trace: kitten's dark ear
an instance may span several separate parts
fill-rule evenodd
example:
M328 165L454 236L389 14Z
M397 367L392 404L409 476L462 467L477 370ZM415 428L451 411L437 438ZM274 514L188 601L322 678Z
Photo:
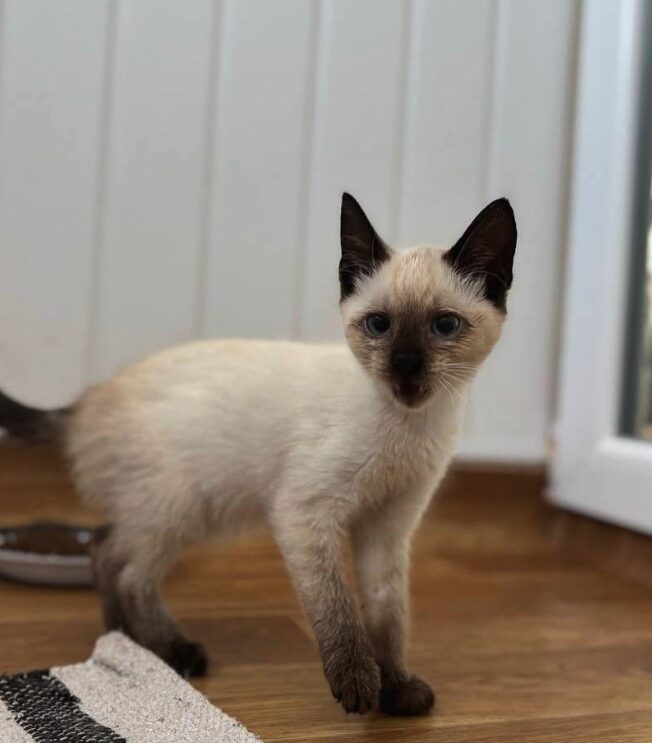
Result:
M443 257L455 270L466 276L476 276L484 282L484 296L499 309L505 311L507 293L512 283L512 268L517 239L517 229L513 211L508 199L502 198L492 202L480 212L454 246Z
M390 258L390 249L378 235L358 202L348 192L342 195L340 239L342 256L339 265L339 276L342 301L355 292L355 283L358 278L372 275L379 266Z

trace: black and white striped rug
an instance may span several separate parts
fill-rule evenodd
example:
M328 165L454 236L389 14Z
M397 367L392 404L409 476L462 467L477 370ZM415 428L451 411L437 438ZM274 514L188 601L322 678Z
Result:
M99 638L91 658L83 663L10 676L0 676L0 743L261 743L260 739L248 731L239 723L211 704L158 658L120 633L114 632Z

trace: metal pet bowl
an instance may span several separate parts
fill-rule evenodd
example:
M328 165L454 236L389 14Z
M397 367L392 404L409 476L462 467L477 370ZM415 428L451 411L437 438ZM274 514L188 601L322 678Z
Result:
M90 586L94 583L89 549L94 530L88 527L82 527L45 522L39 522L26 525L0 528L0 576L16 581L38 585L61 586Z

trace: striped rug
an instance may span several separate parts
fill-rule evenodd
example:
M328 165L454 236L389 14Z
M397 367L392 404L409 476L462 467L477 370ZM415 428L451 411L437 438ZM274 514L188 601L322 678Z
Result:
M0 743L261 743L260 739L248 731L239 723L211 704L158 658L120 633L113 632L99 639L90 660L79 664L9 676L0 676Z

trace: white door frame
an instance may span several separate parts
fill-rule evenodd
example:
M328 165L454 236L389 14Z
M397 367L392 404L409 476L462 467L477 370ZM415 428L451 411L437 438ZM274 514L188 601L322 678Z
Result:
M620 436L622 362L624 358L635 164L639 110L639 89L642 67L644 0L586 0L583 4L568 255L561 356L559 414L557 426L550 498L559 505L640 530L652 533L652 445Z

